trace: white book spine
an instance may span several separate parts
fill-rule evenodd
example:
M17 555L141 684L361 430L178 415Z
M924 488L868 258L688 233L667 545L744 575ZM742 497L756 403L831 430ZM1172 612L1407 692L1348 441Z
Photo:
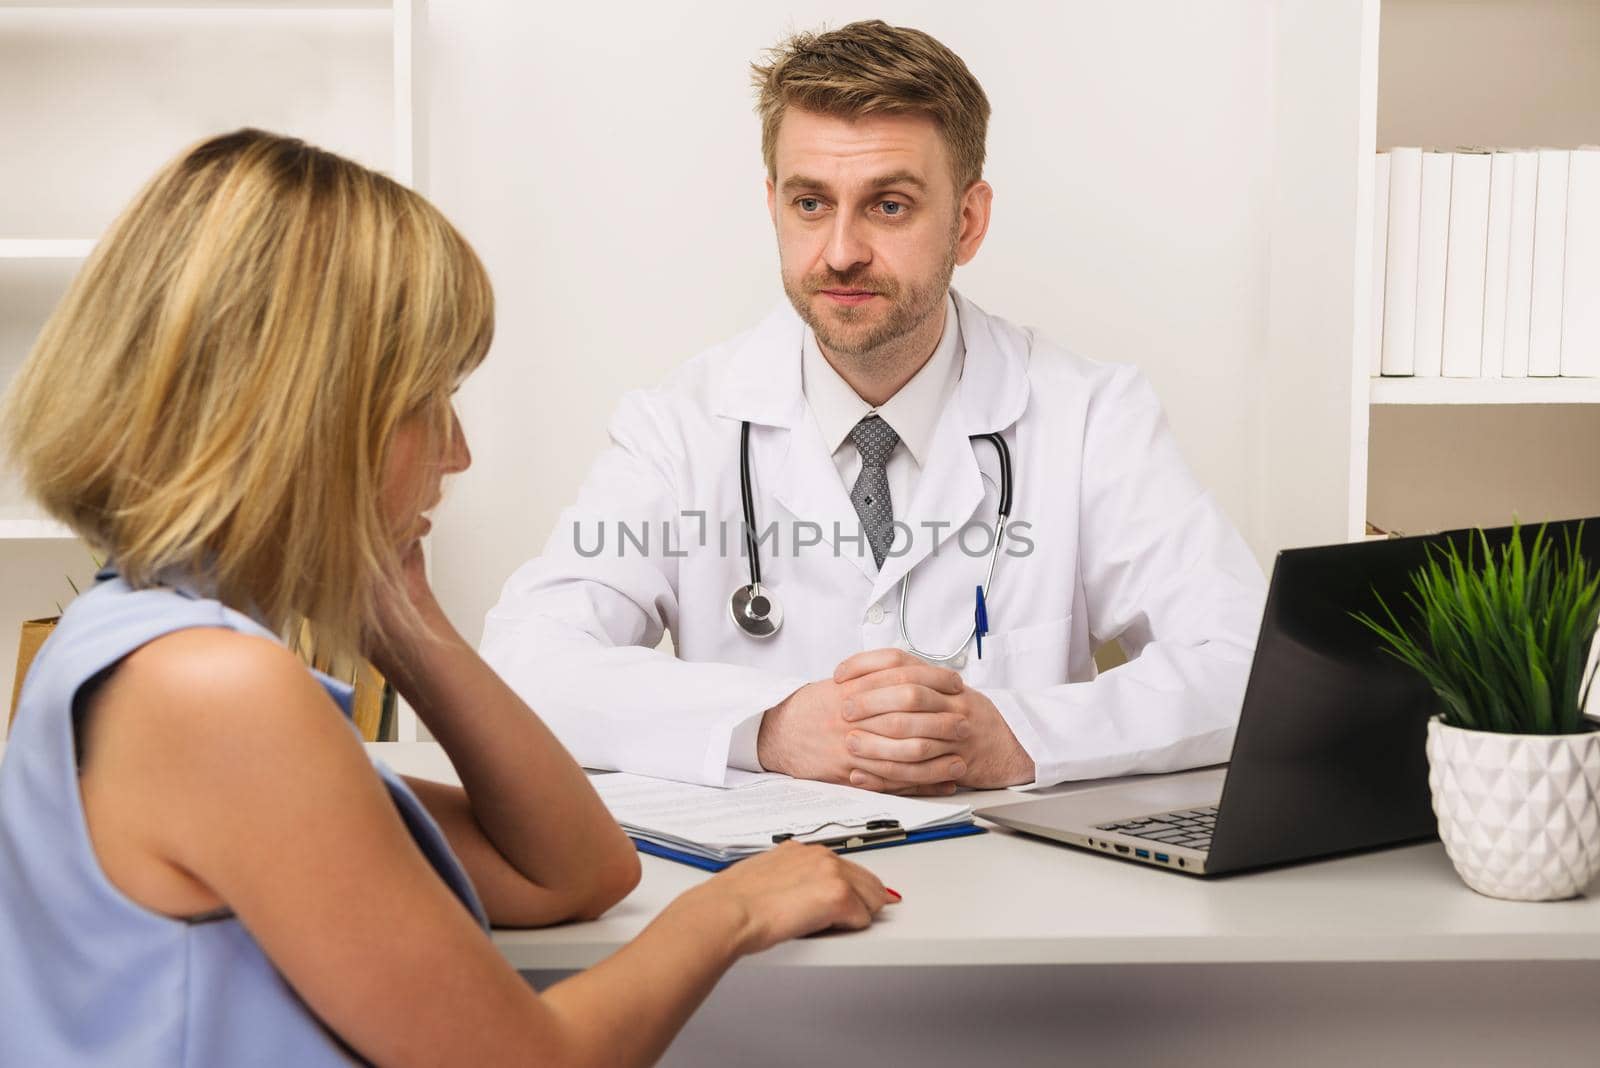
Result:
M1387 254L1389 190L1390 186L1390 158L1388 153L1380 152L1375 156L1375 173L1373 191L1373 234L1371 290L1372 294L1370 337L1370 372L1372 376L1382 375L1382 363L1384 319L1385 269Z
M1487 152L1456 153L1453 160L1448 227L1448 250L1445 289L1443 350L1441 372L1445 377L1476 378L1481 374L1481 360L1491 164L1492 158Z
M1600 148L1585 148L1571 151L1568 180L1560 374L1570 377L1600 377Z
M1534 223L1533 271L1530 310L1528 377L1552 377L1561 374L1561 332L1569 151L1543 148L1538 153L1537 199Z
M1479 373L1484 377L1499 377L1503 374L1507 284L1514 163L1513 154L1497 151L1492 156L1489 193L1481 356Z
M1384 375L1407 376L1414 374L1415 362L1414 354L1418 239L1421 201L1421 149L1412 147L1390 149L1390 187L1386 252L1385 287L1381 369Z
M1428 152L1422 156L1421 204L1418 240L1414 372L1417 377L1438 377L1442 370L1445 284L1448 250L1452 153Z
M1537 153L1530 151L1514 152L1513 200L1508 248L1507 288L1502 377L1526 377L1528 365L1534 235L1537 194Z

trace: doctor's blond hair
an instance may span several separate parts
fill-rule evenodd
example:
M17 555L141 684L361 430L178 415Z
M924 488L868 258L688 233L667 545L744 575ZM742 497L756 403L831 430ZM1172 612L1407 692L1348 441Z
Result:
M757 111L762 123L762 151L769 178L776 179L775 146L785 110L790 107L845 118L888 113L928 115L939 127L950 154L958 194L982 178L990 104L983 89L959 56L929 34L912 28L890 26L881 20L857 21L830 32L796 34L766 53L766 63L752 63L752 81L758 93Z
M441 443L454 430L449 395L488 350L493 330L493 297L484 269L465 239L422 196L360 165L302 142L253 130L239 130L198 144L159 171L100 241L39 336L5 403L5 443L26 490L139 588L193 575L224 603L257 616L288 638L309 620L321 651L353 654L375 621L378 598L399 588L399 547L382 514L380 488L393 433L403 420L421 416Z

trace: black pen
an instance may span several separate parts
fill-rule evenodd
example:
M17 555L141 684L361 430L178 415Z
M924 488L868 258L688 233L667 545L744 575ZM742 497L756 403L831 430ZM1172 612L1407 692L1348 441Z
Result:
M861 830L830 838L806 841L806 844L818 844L837 851L858 848L868 845L905 840L906 832L896 819L872 820ZM795 835L786 833L772 835L774 845L793 839Z

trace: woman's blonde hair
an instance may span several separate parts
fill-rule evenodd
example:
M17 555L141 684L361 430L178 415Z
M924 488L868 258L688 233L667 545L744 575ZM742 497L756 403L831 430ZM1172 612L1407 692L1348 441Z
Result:
M442 451L453 428L449 394L484 357L493 335L493 297L484 268L467 242L425 198L360 165L293 139L247 129L202 142L162 169L111 227L44 328L6 401L5 440L26 490L140 587L186 577L287 635L309 619L323 648L353 653L376 622L375 605L399 588L399 547L379 504L388 450L402 420L425 419Z

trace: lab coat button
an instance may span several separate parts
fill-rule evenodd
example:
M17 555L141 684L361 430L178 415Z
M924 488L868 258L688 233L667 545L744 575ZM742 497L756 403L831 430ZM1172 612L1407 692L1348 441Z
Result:
M950 662L951 666L958 670L963 669L967 664L967 655L964 651L956 655Z
M885 617L885 612L881 605L875 604L869 608L866 616L867 622L873 625L877 625L882 623Z

